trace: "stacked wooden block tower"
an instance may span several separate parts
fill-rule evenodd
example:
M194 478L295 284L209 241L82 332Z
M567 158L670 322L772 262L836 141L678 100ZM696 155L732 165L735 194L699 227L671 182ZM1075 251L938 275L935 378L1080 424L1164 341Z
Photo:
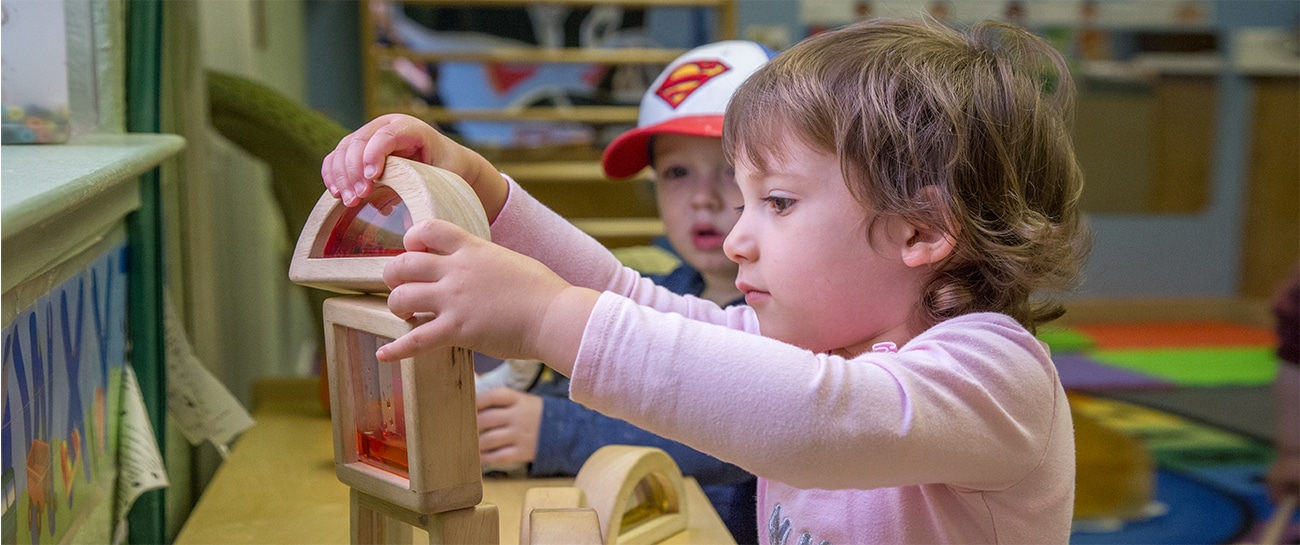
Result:
M290 278L297 283L347 295L326 300L323 313L337 478L351 488L351 543L411 543L413 526L428 532L430 543L499 544L500 524L496 505L483 502L482 472L479 456L472 352L461 348L434 349L398 362L379 362L374 355L377 348L410 331L416 325L389 312L382 272L386 262L403 251L402 238L412 225L435 218L453 222L485 240L490 237L487 219L472 189L455 174L420 163L389 157L384 173L363 205L348 208L325 192L303 228L290 267ZM520 543L638 545L656 543L684 531L687 524L681 472L663 450L642 447L612 446L597 451L581 469L573 487L533 488L526 493L520 520Z
M400 158L389 158L385 173L363 205L349 208L326 193L320 199L304 227L291 263L290 278L297 283L350 295L328 299L323 307L336 471L339 480L351 488L351 539L353 543L410 543L412 526L428 531L431 543L498 543L499 526L496 506L484 503L477 440L472 353L459 347L431 350L399 362L380 362L373 356L378 347L410 331L415 326L388 311L382 273L385 263L403 250L402 239L409 226L434 218L451 221L481 237L489 238L487 220L473 192L464 181L449 172Z

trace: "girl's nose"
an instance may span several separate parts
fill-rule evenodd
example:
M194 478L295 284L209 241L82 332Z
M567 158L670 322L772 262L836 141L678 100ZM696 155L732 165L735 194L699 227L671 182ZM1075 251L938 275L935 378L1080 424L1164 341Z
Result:
M746 216L743 212L724 241L723 250L726 256L734 262L739 263L750 262L757 258L757 247L747 225Z

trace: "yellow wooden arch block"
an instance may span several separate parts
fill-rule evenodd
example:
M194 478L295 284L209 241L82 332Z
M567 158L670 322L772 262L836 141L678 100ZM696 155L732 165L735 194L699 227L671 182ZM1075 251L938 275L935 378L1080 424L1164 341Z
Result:
M681 471L669 455L659 448L618 445L609 445L598 450L586 461L576 477L574 485L585 493L588 505L597 512L605 545L647 545L654 544L685 530L687 525L686 502Z

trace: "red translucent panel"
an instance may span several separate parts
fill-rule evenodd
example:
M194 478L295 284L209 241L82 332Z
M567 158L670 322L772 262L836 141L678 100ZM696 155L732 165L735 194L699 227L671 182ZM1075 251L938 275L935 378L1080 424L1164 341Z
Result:
M404 252L402 238L413 222L405 204L393 189L385 186L375 186L371 194L362 205L347 208L332 230L324 248L323 257L367 257L396 255Z
M374 355L377 348L393 340L359 330L344 327L344 340L347 358L344 363L352 374L354 419L359 459L367 463L409 479L409 469L403 388L400 362L380 362Z

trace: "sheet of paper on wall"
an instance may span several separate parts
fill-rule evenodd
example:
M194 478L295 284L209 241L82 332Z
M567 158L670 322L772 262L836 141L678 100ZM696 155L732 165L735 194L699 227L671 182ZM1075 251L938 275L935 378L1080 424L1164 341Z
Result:
M136 499L146 492L169 486L169 480L134 370L127 364L123 370L118 469L117 495L114 516L114 543L124 543L127 536L127 516Z
M221 382L202 363L195 355L170 297L164 297L167 358L167 401L169 415L174 418L181 432L192 445L198 445L205 441L210 441L224 454L237 435L253 425L254 421L248 412Z

